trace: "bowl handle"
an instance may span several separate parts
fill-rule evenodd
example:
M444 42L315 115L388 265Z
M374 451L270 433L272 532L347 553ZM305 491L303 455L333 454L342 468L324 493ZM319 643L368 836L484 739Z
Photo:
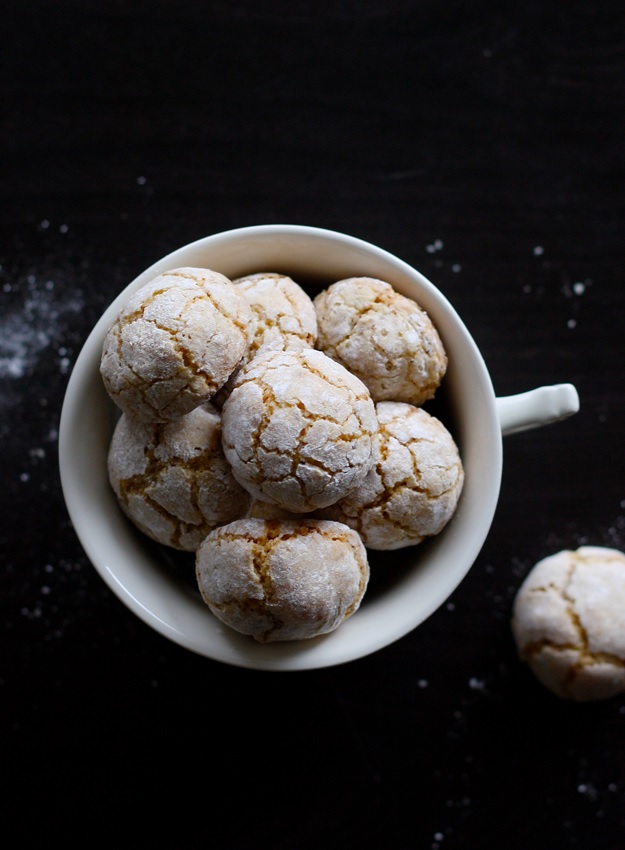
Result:
M577 391L574 386L568 383L544 386L519 394L496 398L496 405L503 436L535 428L564 419L575 413L579 410L579 399Z

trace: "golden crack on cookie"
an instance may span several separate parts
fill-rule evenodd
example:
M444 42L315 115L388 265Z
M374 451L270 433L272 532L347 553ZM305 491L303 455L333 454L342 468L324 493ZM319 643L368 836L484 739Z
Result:
M368 277L355 277L338 281L317 295L314 302L317 311L318 329L317 347L344 365L367 385L374 401L388 400L403 401L419 405L434 396L446 372L447 356L441 339L432 321L420 305L397 292L388 282Z
M583 701L605 698L625 691L625 641L619 626L622 604L625 600L625 554L602 547L584 546L575 551L565 550L541 559L528 573L514 600L511 624L519 658L527 664L544 686L562 698Z
M336 503L321 511L319 515L345 522L359 533L369 548L387 549L419 544L426 537L439 533L454 513L463 485L464 473L460 456L451 435L441 423L425 411L406 403L379 402L376 406L379 426L374 443L374 465L361 485Z
M243 368L224 406L224 448L237 478L257 498L274 502L295 512L312 510L339 497L341 489L348 490L352 479L364 476L372 461L373 438L377 427L373 403L364 385L321 352L312 350L297 352L267 352L251 361Z
M109 481L124 512L146 534L161 543L188 551L194 550L206 534L216 526L245 514L251 502L249 495L235 480L223 453L219 416L209 405L191 412L174 423L140 423L123 414L117 424L109 447L108 464Z
M557 592L566 603L566 614L578 638L575 643L550 641L546 639L527 643L520 648L523 660L533 661L545 650L563 653L570 651L576 653L576 660L567 666L566 674L560 682L561 691L569 698L573 695L575 686L580 673L586 668L605 663L625 669L625 659L615 654L602 651L591 651L589 644L589 636L576 609L576 599L571 594L570 589L578 569L583 558L576 553L571 553L571 560L566 579L562 587L552 583L544 587L533 587L533 593Z
M193 274L193 270L182 269L163 273L137 291L117 317L105 337L100 368L107 391L122 410L146 421L168 421L186 413L215 395L228 379L247 347L253 332L253 317L247 302L226 277L210 270L201 270L203 274Z
M233 522L214 531L205 540L196 555L196 576L202 598L214 614L227 625L263 643L311 638L334 630L358 609L367 587L369 571L365 548L354 531L338 523L311 519L293 520L249 518Z
M312 301L306 292L291 278L286 275L273 272L261 272L234 279L233 284L243 292L256 319L256 328L248 349L240 365L244 365L262 350L269 348L273 350L287 350L313 347L316 341L317 333L316 313Z

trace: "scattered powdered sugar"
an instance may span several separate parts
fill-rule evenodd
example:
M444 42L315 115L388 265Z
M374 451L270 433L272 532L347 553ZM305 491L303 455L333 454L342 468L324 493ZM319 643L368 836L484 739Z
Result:
M587 279L577 281L572 284L568 281L565 282L562 287L562 292L566 298L581 297L591 285L592 287L592 280L588 278Z
M575 299L573 306L574 311L579 309L579 300L586 292L593 282L589 277L584 280L578 280L571 284L567 279L562 286L562 293L568 300ZM577 327L578 321L576 318L572 317L567 320L566 325L569 330L573 330Z
M63 595L70 586L78 595L79 600L84 606L88 605L87 579L83 571L86 562L84 556L76 560L60 557L56 563L48 562L40 566L35 564L19 590L19 598L16 591L9 595L9 601L19 599L19 604L16 609L22 619L29 622L30 633L32 637L36 635L47 642L62 639L71 620L67 613L57 601L59 594ZM10 563L6 565L9 572L15 571L15 565Z
M434 253L443 249L444 244L442 240L437 238L431 243L426 246L425 250L429 253Z
M590 783L580 783L577 787L577 791L581 794L592 800L596 800L599 795L598 791L596 787Z
M15 303L5 309L0 317L0 379L16 381L26 377L33 372L43 354L53 349L60 373L66 374L71 366L70 351L62 344L66 319L82 310L84 303L83 293L79 289L70 296L57 295L54 280L40 280L33 274L29 274L25 280L13 283L5 282L2 289L6 294L20 292L22 303Z

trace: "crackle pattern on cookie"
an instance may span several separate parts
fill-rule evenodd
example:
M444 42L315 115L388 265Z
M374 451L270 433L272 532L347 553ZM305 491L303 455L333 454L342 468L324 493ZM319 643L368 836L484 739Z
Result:
M239 482L257 499L270 502L293 512L306 512L331 504L360 483L373 463L373 439L378 427L375 408L367 389L361 381L320 351L308 349L298 352L269 352L260 354L241 370L222 412L223 442L225 453Z
M625 691L625 555L617 550L603 547L585 546L574 551L564 550L539 561L532 569L519 589L514 601L511 626L519 655L545 687L561 698L586 701L606 698Z
M365 593L369 578L369 568L365 547L356 533L340 523L318 520L272 520L245 518L217 528L206 537L196 554L196 577L202 598L216 617L226 625L263 643L311 638L334 630L357 610Z
M414 301L400 294L387 282L368 277L355 277L335 282L316 296L313 302L317 313L318 332L317 347L342 364L366 384L374 401L388 400L407 402L419 406L434 396L447 370L447 356L438 332L426 312Z
M218 407L222 407L230 392L240 369L261 351L294 351L314 347L317 339L317 325L316 312L311 298L292 278L278 273L256 273L234 279L233 283L246 297L255 319L255 333L237 368L216 395L214 401Z
M185 551L195 551L206 535L216 527L246 514L252 499L234 478L221 446L221 428L219 414L208 405L204 405L171 423L142 423L123 414L116 426L109 450L108 466L109 480L124 512L141 531L160 543Z
M319 512L320 516L343 522L358 531L366 546L371 549L390 550L418 544L425 538L439 533L447 524L455 512L464 482L464 470L457 446L450 433L440 421L422 409L403 402L379 402L376 406L379 427L374 446L374 464L362 484L333 505Z
M298 350L314 347L317 336L317 324L316 313L312 300L300 286L288 276L276 273L254 273L232 281L244 294L256 319L255 334L240 365L244 365L262 349L281 350Z
M144 421L165 422L181 416L211 398L228 379L246 351L254 333L254 319L248 302L229 279L214 271L194 268L179 268L160 275L133 295L109 330L104 341L100 370L109 395L124 412Z

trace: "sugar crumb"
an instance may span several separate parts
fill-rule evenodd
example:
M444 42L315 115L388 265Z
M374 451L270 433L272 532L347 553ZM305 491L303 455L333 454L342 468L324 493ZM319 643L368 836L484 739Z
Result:
M428 253L434 253L441 250L444 246L444 242L440 239L435 239L432 243L428 244L425 249Z

